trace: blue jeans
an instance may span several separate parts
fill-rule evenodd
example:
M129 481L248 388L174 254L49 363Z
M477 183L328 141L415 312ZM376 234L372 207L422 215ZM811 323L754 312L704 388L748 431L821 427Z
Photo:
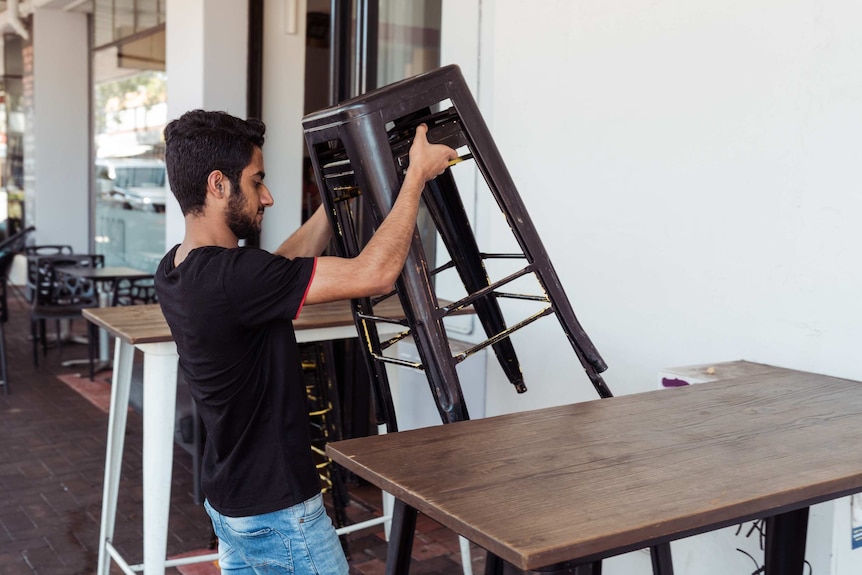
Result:
M302 575L348 575L348 566L339 539L325 510L322 495L318 494L302 503L282 510L261 515L244 517L228 517L217 512L205 501L204 506L212 521L219 543L219 565L223 575L248 575L279 574Z

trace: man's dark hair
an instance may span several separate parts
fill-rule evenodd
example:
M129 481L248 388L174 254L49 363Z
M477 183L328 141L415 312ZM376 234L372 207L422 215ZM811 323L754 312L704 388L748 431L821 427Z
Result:
M212 171L220 170L230 182L233 193L239 193L241 171L251 162L254 147L263 147L265 127L264 123L256 119L243 120L224 112L193 110L172 121L165 127L166 165L170 187L184 215L199 214L203 211L206 199L207 178Z

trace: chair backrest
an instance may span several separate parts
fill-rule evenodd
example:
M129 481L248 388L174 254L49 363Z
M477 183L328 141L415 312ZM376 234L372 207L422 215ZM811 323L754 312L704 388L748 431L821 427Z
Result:
M35 295L37 278L37 270L38 260L42 257L50 257L70 255L73 254L73 248L69 245L47 245L41 245L25 246L23 252L27 257L27 281L25 295L28 301L32 303Z
M27 257L28 261L28 270L30 262L35 263L39 258L48 257L54 257L65 256L74 254L73 248L68 245L33 245L24 247L24 253Z
M15 256L26 249L25 243L29 234L35 231L35 227L31 226L7 238L0 243L0 277L5 282L8 278L8 274Z
M8 237L0 243L0 323L5 323L8 319L8 311L7 288L8 275L13 263L15 256L25 248L25 243L29 234L35 231L35 227L31 226Z
M88 279L62 273L63 269L71 268L104 267L104 256L100 254L80 254L74 255L42 257L37 259L36 266L37 276L34 289L32 304L34 309L42 309L48 307L61 307L71 310L99 306L98 294L95 288L95 282Z
M68 245L49 245L39 245L25 246L24 253L29 256L36 256L69 255L74 253L72 246Z
M112 298L112 306L122 306L148 304L158 303L158 299L155 290L153 278L144 278L130 279L125 278L119 279L115 282Z
M0 253L12 252L17 253L24 250L26 241L30 233L35 232L35 226L31 226L16 233L1 241L0 242Z

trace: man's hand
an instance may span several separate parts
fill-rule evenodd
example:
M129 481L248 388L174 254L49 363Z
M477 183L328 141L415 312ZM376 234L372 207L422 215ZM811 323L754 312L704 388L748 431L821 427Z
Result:
M457 152L450 147L440 144L430 144L427 139L428 127L424 124L420 124L416 129L414 140L409 152L409 165L405 178L414 177L420 180L423 184L444 172L450 161L457 158Z
M427 181L444 172L452 159L457 157L456 151L446 145L430 144L427 139L428 128L423 124L416 129L415 137L409 153L410 161L405 177L391 210L359 255L352 258L322 257L318 258L313 280L307 292L306 304L373 296L384 294L391 290L403 267L408 253L415 228L418 208L422 191Z

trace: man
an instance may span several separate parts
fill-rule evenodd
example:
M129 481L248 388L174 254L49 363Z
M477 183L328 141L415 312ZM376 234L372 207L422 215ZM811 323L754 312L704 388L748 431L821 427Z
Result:
M263 147L265 126L257 120L242 120L224 113L194 110L171 122L165 129L166 161L170 185L185 217L185 239L169 251L155 272L158 298L177 345L182 370L207 431L202 468L202 487L206 496L205 507L219 539L220 567L226 573L346 574L349 570L337 537L323 506L318 476L312 461L306 399L292 320L298 317L303 305L382 294L390 291L407 257L424 182L442 173L457 153L449 147L427 143L425 126L419 126L410 154L410 164L393 208L361 253L354 258L319 257L332 235L322 208L273 252L238 246L238 241L260 230L265 211L274 201L264 182Z

